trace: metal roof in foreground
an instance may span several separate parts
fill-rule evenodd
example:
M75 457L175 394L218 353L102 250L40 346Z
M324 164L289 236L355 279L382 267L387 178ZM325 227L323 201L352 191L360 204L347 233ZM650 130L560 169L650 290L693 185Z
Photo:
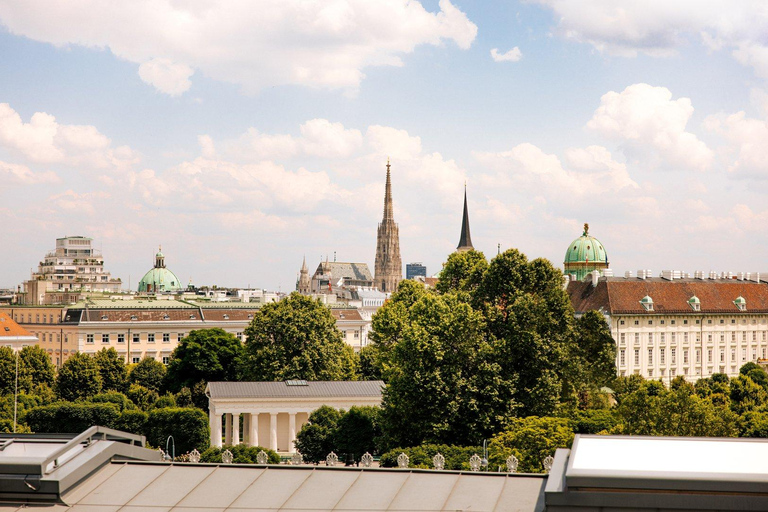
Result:
M284 382L209 382L208 387L209 395L212 399L285 398L330 398L343 397L347 398L356 397L381 397L384 384L382 381L286 381Z

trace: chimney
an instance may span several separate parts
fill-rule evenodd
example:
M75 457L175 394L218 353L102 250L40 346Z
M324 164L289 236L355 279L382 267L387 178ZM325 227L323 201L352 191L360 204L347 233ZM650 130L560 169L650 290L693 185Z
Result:
M639 269L637 272L637 277L640 279L645 279L645 272L643 269Z
M744 272L739 272L737 275L737 279L741 281L743 281L745 277L745 276Z
M603 276L606 277L613 277L614 275L614 274L612 269L604 269L603 272Z
M669 270L662 270L661 274L660 275L661 278L667 280L673 280L674 276L673 271Z
M625 276L624 274L625 279L631 278L635 277L633 276L633 272L629 270L625 271Z
M591 274L591 278L592 286L596 287L598 283L600 275L600 273L598 270L594 270L589 274Z

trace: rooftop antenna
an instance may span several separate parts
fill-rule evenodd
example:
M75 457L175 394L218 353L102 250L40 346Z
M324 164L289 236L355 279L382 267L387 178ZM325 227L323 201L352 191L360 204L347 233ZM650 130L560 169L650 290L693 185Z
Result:
M334 260L332 261L336 262L336 251L334 251Z
M500 255L500 243L498 243L497 246L497 255Z

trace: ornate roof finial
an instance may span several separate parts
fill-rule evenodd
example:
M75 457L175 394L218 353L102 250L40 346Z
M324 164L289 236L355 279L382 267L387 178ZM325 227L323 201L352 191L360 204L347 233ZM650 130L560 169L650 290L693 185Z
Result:
M588 235L589 225L588 223L584 223L584 229L583 236L587 236Z
M387 165L386 165L388 170L389 170L390 164L390 158L388 155L387 160Z

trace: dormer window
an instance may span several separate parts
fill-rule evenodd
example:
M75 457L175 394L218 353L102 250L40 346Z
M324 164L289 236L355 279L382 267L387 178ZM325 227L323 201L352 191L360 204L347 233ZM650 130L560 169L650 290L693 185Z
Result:
M642 298L639 302L644 307L645 311L654 311L654 307L652 298L651 297L646 295L646 296Z
M224 314L223 317L224 320L228 320L229 319L229 315L228 314Z
M700 301L699 298L694 295L688 301L689 306L695 311L700 311L701 307Z
M131 315L131 320L134 321L138 319L136 315Z
M190 314L189 317L190 320L194 320L195 319L195 315L194 314Z
M740 311L746 311L746 301L742 296L738 296L734 303Z
M104 321L108 320L108 316L106 315L102 315L101 318L102 321Z
M170 319L169 315L165 314L163 318L164 320L168 320Z

